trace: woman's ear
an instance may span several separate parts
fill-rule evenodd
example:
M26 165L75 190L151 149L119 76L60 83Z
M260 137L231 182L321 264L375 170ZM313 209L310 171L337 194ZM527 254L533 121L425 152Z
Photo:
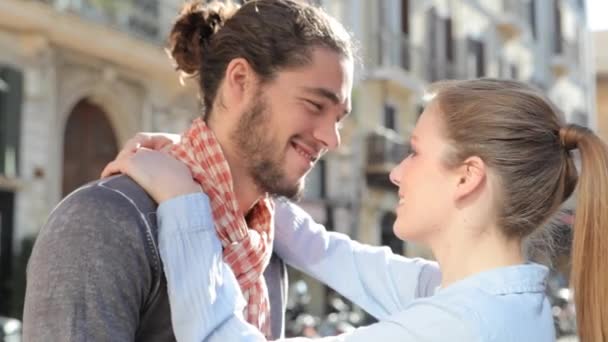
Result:
M474 193L484 185L487 177L487 169L485 164L481 158L474 156L466 159L458 171L458 182L455 194L457 200L463 199Z

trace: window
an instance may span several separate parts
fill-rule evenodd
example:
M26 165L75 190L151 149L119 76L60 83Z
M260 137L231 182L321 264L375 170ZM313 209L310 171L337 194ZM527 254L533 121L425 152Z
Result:
M395 107L389 104L385 104L384 107L384 127L388 128L396 131L396 111Z
M409 35L409 0L402 0L401 3L401 30L404 35Z
M530 27L532 33L533 39L537 39L536 15L536 10L535 3L537 3L533 0L529 0L528 4L529 8Z
M8 67L4 67L0 66L0 77L4 82L4 90L0 90L0 173L8 177L16 177L18 174L18 168L19 138L22 100L23 86L23 74L18 70Z
M448 78L457 78L456 71L453 66L454 58L454 45L452 27L452 19L449 17L440 16L436 8L432 7L426 12L426 21L427 59L427 80L431 82Z
M472 38L468 38L467 43L468 58L467 59L469 73L475 77L480 77L485 75L485 50L483 42Z
M440 23L440 19L435 7L431 7L426 13L426 32L427 36L426 41L428 45L427 56L427 80L431 82L438 80L442 77L439 72L439 67L443 62L440 57L439 51L442 43L440 40L440 31L438 30Z
M554 52L557 54L562 54L563 52L562 24L561 10L559 5L560 5L558 0L553 1L554 23L554 27L555 31L554 38Z
M445 33L445 41L446 57L449 62L453 62L454 60L454 46L453 42L452 23L452 19L450 18L446 18L442 20L444 21L443 22Z

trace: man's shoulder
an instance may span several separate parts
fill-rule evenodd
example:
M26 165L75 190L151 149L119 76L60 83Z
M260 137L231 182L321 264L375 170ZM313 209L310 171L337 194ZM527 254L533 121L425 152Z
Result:
M124 207L125 206L144 212L155 211L157 206L151 197L149 197L145 190L129 177L124 175L120 175L104 179L93 181L80 187L65 197L56 209L60 210L65 207L76 207L93 205L102 208L118 206Z
M156 219L156 204L139 185L127 176L116 176L106 179L94 181L84 185L71 193L60 202L49 216L47 221L38 234L33 255L59 255L77 258L87 255L107 259L109 254L126 258L141 258L142 262L151 264L155 274L159 275L161 269L158 248L158 231Z
M42 227L39 237L52 235L58 238L83 239L92 240L120 239L143 243L149 248L156 249L157 234L156 213L157 204L152 200L140 186L127 176L116 176L110 178L94 181L84 185L66 196L55 208L49 216L47 223Z
M46 340L84 339L91 336L95 340L112 340L109 336L118 336L114 339L126 340L135 336L147 336L153 331L168 338L172 337L168 302L162 274L162 267L157 246L156 205L135 182L123 175L89 183L69 194L54 210L40 231L28 262L26 299L24 313L27 335Z

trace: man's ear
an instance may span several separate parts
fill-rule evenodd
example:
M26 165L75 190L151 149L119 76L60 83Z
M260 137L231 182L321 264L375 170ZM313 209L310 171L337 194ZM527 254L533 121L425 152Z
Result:
M458 182L455 194L457 200L461 200L471 195L483 187L486 182L487 176L487 169L486 165L481 158L474 156L466 159L463 164L458 170Z
M235 58L230 61L226 69L223 84L223 101L225 106L246 106L254 95L253 93L258 80L255 72L247 60L243 58Z

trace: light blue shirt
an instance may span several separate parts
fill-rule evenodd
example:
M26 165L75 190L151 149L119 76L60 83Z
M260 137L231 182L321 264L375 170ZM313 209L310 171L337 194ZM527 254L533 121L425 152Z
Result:
M437 342L441 341L546 342L555 341L551 307L545 294L548 269L541 265L529 264L500 268L473 275L442 289L439 288L441 275L437 264L423 259L409 259L392 253L388 248L363 245L342 234L327 231L300 208L286 201L277 201L275 217L275 251L289 264L327 284L377 318L379 322L343 335L321 339L327 341L369 342L412 341ZM265 341L263 335L243 318L244 299L233 273L222 259L222 248L210 218L211 211L208 199L204 194L191 194L172 199L161 204L158 209L160 251L166 273L174 331L178 341Z

